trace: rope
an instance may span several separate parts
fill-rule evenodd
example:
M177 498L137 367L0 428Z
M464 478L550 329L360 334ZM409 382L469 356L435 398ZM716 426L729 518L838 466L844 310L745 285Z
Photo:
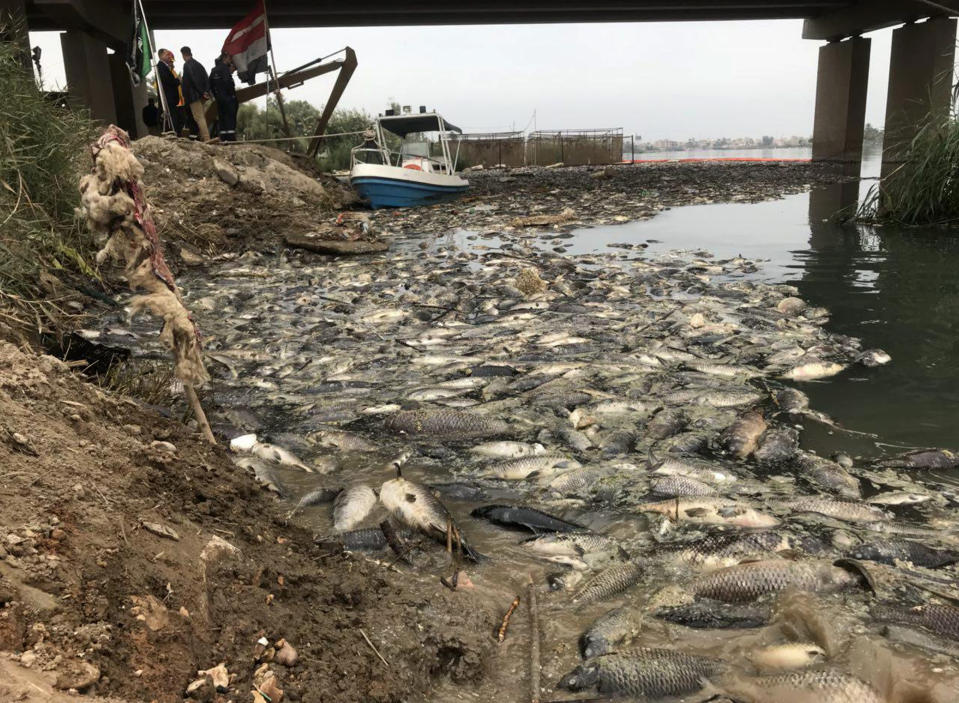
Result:
M360 131L324 134L317 136L310 136L290 137L242 140L234 142L221 142L221 144L228 145L236 145L262 143L275 142L280 142L329 138L335 137L360 135L364 134L367 130Z

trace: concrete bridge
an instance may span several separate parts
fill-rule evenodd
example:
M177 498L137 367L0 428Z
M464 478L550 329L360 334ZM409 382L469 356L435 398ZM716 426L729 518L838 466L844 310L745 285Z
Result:
M268 5L271 27L543 23L736 20L804 18L803 38L826 42L820 47L812 155L819 160L857 161L861 158L871 40L860 35L868 31L900 25L893 34L886 117L887 159L891 164L901 155L895 144L908 142L926 115L949 112L953 69L959 0L595 0L588 2L581 0L474 0L470 2L423 0L401 3L384 0L270 0ZM142 97L133 91L121 55L129 28L131 0L0 0L0 16L23 18L30 30L63 30L62 42L69 92L78 103L87 105L96 118L115 122L135 131ZM143 0L152 29L227 29L243 16L251 3L244 0ZM108 46L121 54L108 55Z

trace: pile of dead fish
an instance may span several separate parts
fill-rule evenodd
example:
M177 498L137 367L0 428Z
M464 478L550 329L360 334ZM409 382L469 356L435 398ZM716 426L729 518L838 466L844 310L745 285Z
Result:
M307 519L321 537L353 550L393 550L408 563L442 563L448 547L479 563L470 568L509 578L541 563L546 607L554 607L556 621L584 623L578 666L561 658L546 667L560 687L654 700L716 689L739 701L867 702L893 700L857 652L897 648L936 665L938 674L909 669L926 683L955 677L959 635L957 496L930 471L955 469L959 458L946 450L922 450L870 463L839 455L829 458L800 449L801 430L813 423L842 435L836 422L810 408L801 385L850 371L879 380L888 355L827 331L828 311L805 304L789 286L762 284L745 276L755 265L746 259L714 260L699 252L647 259L634 255L559 257L498 234L496 247L407 242L388 257L344 262L247 256L217 265L208 275L183 282L206 341L218 430L233 437L238 464L288 502L291 519ZM532 267L545 285L522 291L516 280ZM505 529L529 533L504 543ZM789 604L804 593L803 609Z

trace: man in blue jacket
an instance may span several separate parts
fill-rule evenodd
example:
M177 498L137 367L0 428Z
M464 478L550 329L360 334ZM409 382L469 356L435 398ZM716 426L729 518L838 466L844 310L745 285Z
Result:
M204 101L210 100L209 87L209 77L204 67L193 58L191 48L182 46L181 53L184 61L181 85L184 99L193 122L191 127L195 126L201 141L209 141L210 137L206 121Z
M223 141L236 141L236 122L238 107L234 80L232 74L235 70L230 53L224 52L216 60L215 65L210 74L210 90L217 104L218 117L217 122L219 138Z

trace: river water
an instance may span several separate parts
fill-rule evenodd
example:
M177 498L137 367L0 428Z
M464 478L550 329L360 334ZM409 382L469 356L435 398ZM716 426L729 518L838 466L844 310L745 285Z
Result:
M830 330L862 339L866 347L880 347L892 355L893 363L875 370L858 369L825 381L805 384L813 406L831 415L848 428L878 435L882 442L865 437L856 442L856 449L864 454L875 453L885 443L908 446L956 446L959 420L959 236L932 228L905 229L838 224L832 217L838 210L852 208L874 183L880 167L879 152L866 153L862 168L863 181L837 185L758 204L722 204L682 207L648 220L619 226L581 230L568 246L571 253L599 252L613 242L652 242L649 251L676 249L704 249L720 257L737 255L766 260L757 277L794 284L809 303L828 308L832 314ZM678 152L665 158L713 158L719 155L794 158L809 157L808 150L776 150L766 152ZM808 434L805 441L814 445L829 444L829 436ZM654 158L662 155L637 153L637 158ZM853 438L843 437L846 447Z

